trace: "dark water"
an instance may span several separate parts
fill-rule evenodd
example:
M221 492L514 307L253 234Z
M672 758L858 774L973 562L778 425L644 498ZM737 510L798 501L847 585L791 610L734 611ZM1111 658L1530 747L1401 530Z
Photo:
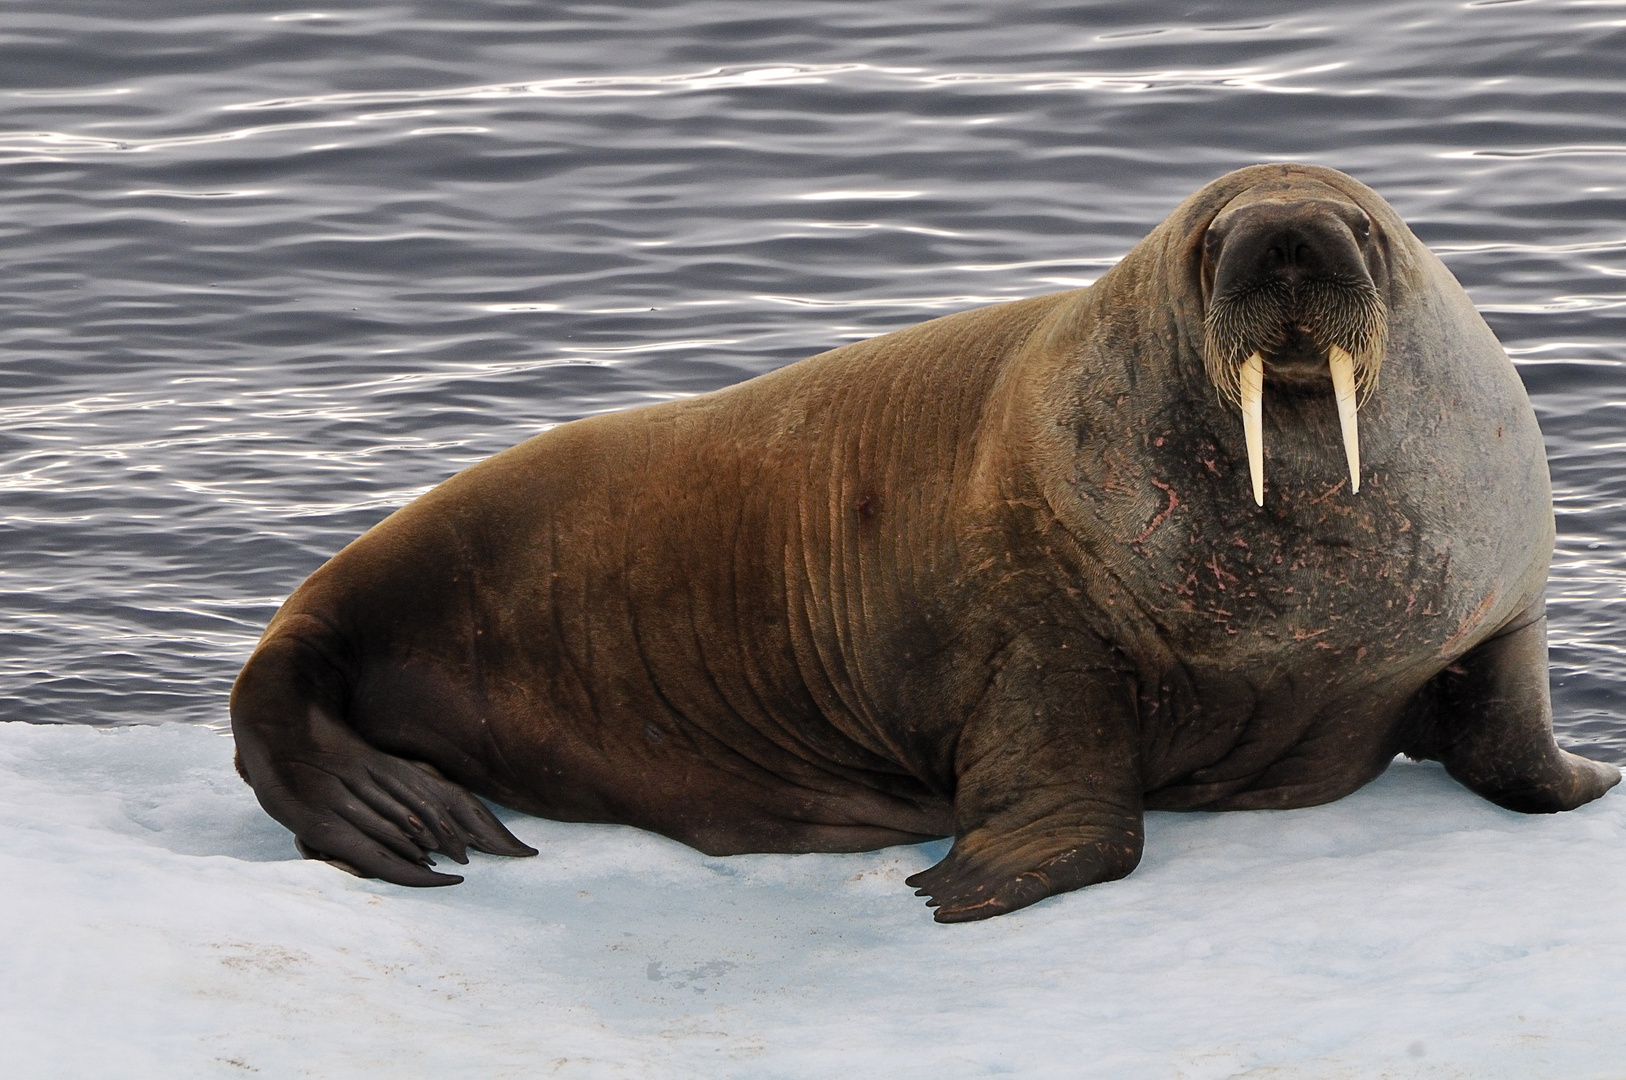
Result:
M219 14L211 3L73 4L12 0L0 13L0 709L6 719L102 724L177 720L221 724L230 681L280 599L346 540L459 468L561 420L718 387L835 345L964 308L1088 283L1194 188L1240 164L1288 158L1344 168L1381 190L1461 278L1519 364L1547 432L1561 536L1550 592L1559 725L1568 742L1626 762L1626 154L1626 3L1619 1L1461 3L855 2L421 3Z

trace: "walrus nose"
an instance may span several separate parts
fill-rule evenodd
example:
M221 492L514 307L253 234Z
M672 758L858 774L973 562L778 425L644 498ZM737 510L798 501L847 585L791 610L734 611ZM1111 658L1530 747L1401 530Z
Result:
M1363 279L1369 277L1354 229L1337 214L1316 205L1293 207L1289 214L1263 212L1265 207L1245 207L1235 213L1229 221L1217 222L1210 230L1210 258L1218 247L1212 290L1217 294L1279 281L1291 289L1310 279Z
M1325 260L1312 244L1311 237L1300 231L1294 230L1270 238L1261 258L1260 276L1273 276L1295 287L1305 278L1324 275Z

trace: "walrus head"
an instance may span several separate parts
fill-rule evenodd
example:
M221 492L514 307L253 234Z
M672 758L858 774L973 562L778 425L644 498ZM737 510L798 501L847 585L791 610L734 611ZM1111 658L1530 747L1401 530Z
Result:
M1274 389L1307 393L1324 392L1329 383L1337 404L1353 493L1360 484L1357 411L1375 386L1387 339L1387 310L1374 279L1373 220L1362 208L1331 190L1299 189L1248 193L1235 199L1210 222L1202 243L1202 269L1205 300L1203 359L1208 376L1224 398L1241 407L1254 499L1263 506L1263 451L1262 406L1267 374Z

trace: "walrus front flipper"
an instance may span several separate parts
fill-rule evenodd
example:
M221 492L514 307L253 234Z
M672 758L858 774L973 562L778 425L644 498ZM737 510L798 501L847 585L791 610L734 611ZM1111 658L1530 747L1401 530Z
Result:
M1499 806L1526 813L1550 813L1572 809L1595 799L1621 780L1620 769L1563 751L1554 743L1549 684L1545 607L1540 605L1525 614L1532 622L1480 644L1439 675L1429 689L1434 695L1432 724L1425 724L1417 747L1406 749L1411 756L1438 759L1452 777Z
M536 851L517 840L472 794L431 767L392 756L370 745L336 717L331 669L302 641L287 638L265 642L245 668L233 690L231 710L238 768L266 812L294 833L300 854L332 863L352 873L409 886L457 885L463 877L435 872L428 853L437 851L466 864L468 846L500 856L535 855Z
M943 923L980 920L1022 908L1054 894L1123 877L1137 866L1143 845L1142 786L1137 760L1132 700L1120 677L1106 672L1057 670L1042 663L1076 659L1079 654L1032 648L1014 649L958 746L954 845L944 860L906 880L936 908L935 920Z

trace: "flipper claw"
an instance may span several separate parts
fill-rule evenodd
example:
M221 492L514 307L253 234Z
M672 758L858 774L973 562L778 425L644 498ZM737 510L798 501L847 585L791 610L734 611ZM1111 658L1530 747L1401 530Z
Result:
M516 839L474 795L429 766L395 757L370 745L345 726L312 707L305 737L273 755L251 752L258 748L240 742L246 771L263 807L293 832L301 855L330 863L358 876L377 878L404 886L432 887L458 884L463 877L430 870L432 850L466 865L468 847L503 856L535 856L536 850Z

